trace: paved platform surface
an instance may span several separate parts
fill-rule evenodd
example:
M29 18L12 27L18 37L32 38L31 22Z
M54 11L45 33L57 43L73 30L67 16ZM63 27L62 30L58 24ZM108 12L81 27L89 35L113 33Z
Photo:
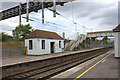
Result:
M1 61L2 59L1 63L2 61L2 65L0 65L0 66L4 66L16 64L21 63L29 62L38 60L42 60L50 58L62 56L72 54L83 52L97 49L101 49L99 48L93 48L95 49L91 49L80 51L67 52L63 53L57 53L45 55L35 56L25 56L27 55L19 56L7 57L0 59ZM102 48L102 47L101 46L101 48Z
M53 77L52 77L53 79L58 78L61 80L70 80L68 79L72 80L70 79L75 80L79 80L80 78L80 80L84 78L88 78L92 80L92 78L97 78L95 79L99 78L103 79L101 78L107 78L111 79L110 78L114 80L114 79L119 78L120 78L119 74L118 73L119 69L118 71L118 68L120 64L120 62L119 64L120 60L114 58L114 51L109 52L111 51L108 52L97 57L92 59L93 60L90 60L86 62L75 67L64 72Z

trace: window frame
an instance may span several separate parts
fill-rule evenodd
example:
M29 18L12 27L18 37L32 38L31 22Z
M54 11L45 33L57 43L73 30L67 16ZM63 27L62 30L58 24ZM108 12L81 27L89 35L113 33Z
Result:
M42 44L42 49L45 49L45 40L41 40Z
M59 48L61 48L61 41L59 41Z
M33 50L33 40L29 40L29 50ZM31 47L30 48L30 46L31 46Z

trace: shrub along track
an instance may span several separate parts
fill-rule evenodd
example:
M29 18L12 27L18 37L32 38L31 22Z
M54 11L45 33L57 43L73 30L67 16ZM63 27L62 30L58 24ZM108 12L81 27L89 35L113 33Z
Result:
M51 65L50 63L44 66L38 66L36 62L36 65L34 65L34 67L37 66L35 67L37 68L33 68L26 70L16 72L12 72L12 73L8 75L8 74L3 76L2 80L14 80L12 79L17 80L15 79L20 80L24 80L35 79L33 80L37 79L35 80L40 79L47 79L59 73L64 71L77 65L93 58L100 55L105 53L110 50L111 50L110 46L109 48L104 48L91 51L80 53L79 53L72 55L64 56L64 57L63 59L62 57L60 61L58 60L58 62L58 63L51 62ZM57 58L55 59L56 61L57 59ZM58 58L59 60L60 58ZM65 58L67 59L64 59ZM55 64L52 64L53 63Z

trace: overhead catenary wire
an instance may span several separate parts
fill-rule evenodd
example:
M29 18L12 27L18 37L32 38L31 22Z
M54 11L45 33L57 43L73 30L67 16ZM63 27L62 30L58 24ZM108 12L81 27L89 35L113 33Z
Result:
M4 31L11 31L15 29L15 27L12 26L8 26L8 25L0 25L0 26L2 26L2 27L7 27L8 29L4 29L4 28L1 29L3 30L3 33ZM48 26L51 26L49 24L44 24ZM58 27L54 26L55 28L58 28ZM59 27L59 29L64 29ZM65 32L67 29L65 29ZM8 27L11 27L11 28ZM70 31L70 30L67 30ZM62 32L62 31L59 31ZM31 19L30 19L31 20ZM32 20L33 21L33 20ZM12 28L12 29L11 29Z
M64 16L61 14L59 13L61 12L56 11L56 14L70 21L74 24L78 25L84 28L91 30L91 29L84 26L80 24L74 20L74 21L70 19L69 18ZM53 12L53 10L49 8L46 8L49 10Z
M67 29L63 29L63 27L58 27L54 26L53 28L59 29L57 28L67 31L65 30L69 31L71 31ZM49 24L44 24L46 25L51 27L51 25Z
M76 26L76 28L78 24L79 25L83 27L85 29L86 27L81 25L74 21L74 17L73 20L70 19L62 15L57 12L56 13L56 14L61 16L64 17L64 18L69 20L73 22ZM69 28L71 27L61 25L51 22L45 21L45 22L56 25L61 26L72 29L75 29L73 28ZM47 8L51 11L52 11L54 10ZM72 16L73 14L73 9L72 11ZM77 27L76 30L78 30ZM37 20L39 20L38 18ZM73 5L73 4L72 3L72 5ZM86 30L84 30L84 31L85 31Z
M72 8L72 15L73 25L74 23L74 10L73 12L74 8L73 10L73 4L71 0ZM77 33L77 25L75 23L76 27L76 35Z
M68 26L60 25L60 24L57 24L53 22L45 21L46 23L48 23L48 24L53 24L52 27L53 25L61 26L61 27L56 27L56 28L59 28L59 29L65 29L66 28L66 30L70 31L69 30L72 30L72 31L75 30L76 31L76 29L77 29L77 32L76 32L78 36L78 31L80 31L80 29L74 28L73 27L68 27ZM43 21L41 19L35 18L34 17L30 17L31 18L30 20L32 21L34 21L34 20L40 20L40 21ZM45 26L46 24L41 24ZM39 22L39 21L36 21L36 22ZM64 28L61 28L61 27L64 27ZM35 19L33 20L33 19ZM68 30L68 29L70 29ZM24 18L24 17L23 17ZM76 25L77 26L77 25ZM54 27L55 27L55 26Z
M74 17L73 8L73 4L71 0L72 8L72 14L73 24L74 22Z
M89 28L87 28L84 26L83 26L80 24L74 21L74 16L73 9L73 4L71 0L72 6L72 18L73 20L69 19L64 16L60 14L55 11L55 13L65 18L66 19L67 19L73 22L74 25L75 23L76 26L77 27L77 25L84 27L82 28L87 29ZM44 19L43 21L44 17L43 19L44 15L43 15L42 16L42 23L44 23ZM53 10L48 8L49 10L54 12L54 8ZM44 14L43 11L44 12L42 7L42 13L42 14ZM76 30L78 29L76 28ZM42 0L42 1L43 1L44 0ZM44 4L44 3L43 2L43 4ZM43 25L44 27L44 24ZM60 26L60 25L59 24L59 26ZM90 30L91 30L91 29L90 28ZM84 30L84 31L85 31L86 30Z
M6 27L6 28L2 28L2 30L5 30L5 31L11 31L15 29L15 27L12 26L8 26L8 25L0 25L1 27ZM11 27L9 28L9 27ZM8 28L8 29L7 29Z
M74 39L72 40L74 40L76 35L74 34L70 35L69 36L69 37L65 38L69 40L68 38L70 37ZM59 29L61 28L59 27L54 26L53 28L59 28ZM62 29L61 27L62 31L59 32L63 32L63 30L65 31L66 31L65 29ZM45 24L45 25L50 26L49 24ZM67 31L71 31L69 30L67 29L68 30Z
M55 25L64 27L65 28L77 30L74 28L70 27L58 24L57 24L53 22L45 21L47 23ZM30 18L38 20L42 20L41 19L30 17Z
M70 28L71 27L63 26L64 25L57 24L52 22L45 21L47 23L43 25L53 24L53 25L61 26L61 27L56 27L56 26L53 26L57 28L64 29L66 28L66 30L70 31L70 30L73 30L73 29L75 30L74 28ZM30 21L40 22L39 21L35 21L35 20L40 20L40 21L43 21L41 19L38 19L38 18L33 18L33 17L31 17L29 18ZM26 19L26 17L21 17ZM32 18L31 20L30 18ZM35 20L32 20L35 19ZM69 29L69 30L68 30Z

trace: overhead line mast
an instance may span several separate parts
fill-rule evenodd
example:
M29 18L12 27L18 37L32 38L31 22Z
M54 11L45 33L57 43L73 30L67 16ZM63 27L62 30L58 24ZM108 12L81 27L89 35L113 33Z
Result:
M44 24L44 0L42 0L42 24Z
M26 19L27 17L26 21L29 22L29 0L27 0L27 4L26 13Z
M19 3L19 26L21 26L21 3Z
M63 17L64 18L72 22L77 25L82 26L84 28L91 30L91 29L84 26L68 18L62 15L57 11L56 10L56 14ZM52 11L53 13L53 9L48 8L48 10Z
M56 17L56 2L57 1L53 0L53 17Z

